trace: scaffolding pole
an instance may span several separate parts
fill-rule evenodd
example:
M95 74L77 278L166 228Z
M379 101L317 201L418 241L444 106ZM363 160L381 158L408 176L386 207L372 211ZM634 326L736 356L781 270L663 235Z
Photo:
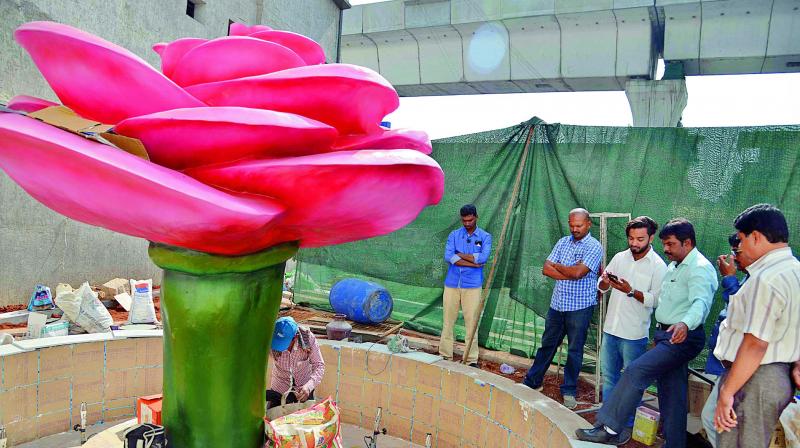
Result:
M595 404L600 403L601 371L601 366L600 353L602 342L603 324L605 319L606 309L606 294L603 294L599 302L600 306L598 317L595 359ZM600 219L600 240L603 252L602 267L604 270L607 264L608 219L616 219L623 218L630 222L631 218L631 213L597 212L599 213L590 213L590 217Z

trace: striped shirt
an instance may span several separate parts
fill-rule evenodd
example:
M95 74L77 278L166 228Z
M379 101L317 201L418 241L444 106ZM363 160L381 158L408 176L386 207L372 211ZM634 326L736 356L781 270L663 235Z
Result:
M767 351L761 361L761 365L779 362L789 363L800 360L800 263L793 255L790 247L785 247L768 252L748 267L749 278L734 295L730 296L727 317L720 326L718 342L713 354L720 360L734 361L745 334L750 334L768 343Z
M596 286L603 254L602 245L590 234L588 234L578 241L571 235L563 237L557 242L547 260L570 267L582 263L589 268L589 272L582 278L575 280L557 280L552 294L550 308L560 312L581 310L597 304L596 299L597 295Z
M298 331L300 336L295 342L291 350L280 352L271 351L272 365L270 385L270 389L282 394L291 389L298 390L304 386L308 392L314 391L323 378L325 367L324 360L314 335L307 329L299 326Z

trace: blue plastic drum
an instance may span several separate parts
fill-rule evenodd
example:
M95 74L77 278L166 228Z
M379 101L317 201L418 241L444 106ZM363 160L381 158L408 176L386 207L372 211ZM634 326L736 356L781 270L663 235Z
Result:
M337 282L330 290L329 299L330 305L336 313L345 314L349 320L364 324L380 324L390 317L393 307L393 301L391 295L385 288L378 284L360 279L348 278Z

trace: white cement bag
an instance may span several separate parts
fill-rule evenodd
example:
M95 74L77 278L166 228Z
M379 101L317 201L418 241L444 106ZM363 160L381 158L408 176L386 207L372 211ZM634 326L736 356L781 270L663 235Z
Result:
M57 292L55 302L59 309L61 309L65 317L71 322L75 322L80 312L81 299L69 285L63 284L59 284L56 290Z
M108 332L113 324L113 318L99 299L97 294L91 288L88 282L84 282L77 292L81 299L81 305L79 315L75 322L89 333Z
M153 298L152 279L142 280L136 280L130 279L132 302L130 306L128 324L152 324L157 323L156 315Z

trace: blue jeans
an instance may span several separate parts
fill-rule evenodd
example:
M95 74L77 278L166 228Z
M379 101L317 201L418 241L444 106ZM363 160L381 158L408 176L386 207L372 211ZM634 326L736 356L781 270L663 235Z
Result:
M602 395L603 401L608 400L611 396L613 390L619 380L622 370L626 367L633 361L646 352L648 339L647 337L635 340L624 339L604 332L601 350L601 366L603 378ZM631 428L633 425L633 417L632 415L627 424Z
M654 338L655 346L630 364L624 371L610 397L606 400L597 415L596 423L604 425L617 432L621 432L638 406L644 391L653 381L657 381L659 405L664 434L666 441L664 448L686 448L686 430L688 407L687 399L688 377L688 363L701 352L705 344L704 328L700 326L694 330L689 331L686 340L679 344L669 343L672 334L658 329Z
M564 382L560 388L562 396L567 395L575 396L577 389L577 381L582 365L584 346L586 341L588 327L594 311L594 305L580 310L560 312L550 308L546 317L545 328L540 347L537 351L533 364L528 371L524 380L525 384L532 388L541 387L545 374L565 336L568 340L568 353L567 362L564 371Z

